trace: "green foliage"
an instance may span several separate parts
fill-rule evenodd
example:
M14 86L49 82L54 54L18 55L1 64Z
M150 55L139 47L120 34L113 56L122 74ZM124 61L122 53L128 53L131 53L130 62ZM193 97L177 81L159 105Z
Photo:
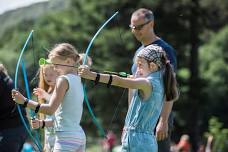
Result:
M228 128L223 128L223 123L220 122L217 117L212 117L209 121L209 132L205 134L206 136L210 135L214 136L213 137L212 152L224 152L228 151Z
M213 106L214 111L220 111L221 114L226 111L225 106L227 102L227 95L228 89L227 85L223 85L228 83L228 51L227 53L228 45L227 43L228 39L228 26L226 26L217 33L214 33L209 40L208 43L200 48L200 69L201 77L205 82L205 86L203 92L206 92L205 93L207 97L207 103L209 103L210 102ZM225 115L221 117L225 118ZM222 105L224 106L219 106Z
M136 49L140 45L134 38L128 27L130 20L131 13L139 7L146 7L152 9L155 15L155 29L156 33L173 46L177 50L178 67L177 76L181 90L181 97L175 104L177 128L178 132L174 132L174 136L178 136L182 132L190 132L192 127L187 125L196 114L188 112L192 107L192 99L188 93L190 88L189 80L192 71L189 67L191 43L190 40L191 31L190 27L193 2L190 0L172 1L168 0L155 0L151 1L145 0L132 1L128 0L109 0L103 1L81 0L70 0L66 1L58 0L53 0L44 5L32 6L10 15L0 16L0 20L2 27L0 30L0 62L4 63L12 76L14 74L16 63L21 49L30 30L34 29L33 46L30 41L24 57L28 74L30 80L34 77L38 68L38 59L41 57L47 57L48 52L44 49L51 49L56 43L67 42L71 43L77 48L79 52L85 52L87 46L92 37L103 22L115 12L119 10L119 14L103 29L94 42L89 55L92 57L93 63L92 68L99 70L118 71L116 72L124 71L129 73L132 62L132 58ZM198 96L194 97L199 100L199 107L201 116L197 122L202 124L200 130L205 131L207 127L207 120L213 113L223 120L225 127L228 123L228 119L224 114L227 110L228 104L226 101L228 97L227 91L228 65L227 67L228 58L227 54L228 46L228 27L225 27L227 20L227 1L220 0L214 5L215 1L209 0L200 0L199 16L199 26L196 28L199 35L200 55L199 53L200 61L198 66L200 71L200 79L197 85L201 88ZM94 111L105 129L112 129L120 135L127 109L127 96L126 89L122 99L123 89L114 87L107 89L105 85L99 85L94 88L93 83L87 81L88 95ZM86 109L83 116L82 124L86 131L97 137L98 134ZM116 115L110 128L110 122L118 104L119 104ZM33 89L33 84L30 89Z

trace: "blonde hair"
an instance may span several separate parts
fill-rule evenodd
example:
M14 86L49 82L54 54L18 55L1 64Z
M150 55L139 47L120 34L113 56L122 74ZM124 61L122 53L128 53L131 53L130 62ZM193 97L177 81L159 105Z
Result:
M89 66L90 68L92 65L92 58L88 56L87 55L86 62L85 64ZM79 56L80 56L79 63L81 65L82 65L86 54L84 53L80 53Z
M54 70L54 66L50 64L44 64L46 65L41 65L39 71L39 82L38 87L42 89L48 93L51 93L49 89L50 87L45 80L44 75L44 70L48 68L53 68ZM39 117L40 119L44 119L45 117L45 115L41 113L39 113ZM38 102L42 104L45 103L46 103L44 99L38 99Z
M44 64L46 65L41 65L39 71L39 86L38 84L39 88L40 88L44 90L49 93L50 93L49 88L50 87L47 83L44 78L44 70L48 68L53 68L54 70L54 66L51 64Z
M78 63L80 57L77 50L72 45L68 43L59 43L61 44L56 44L52 50L51 50L49 55L47 56L50 58L57 57L63 60L68 59L66 58L70 58L74 60L76 64L77 63Z

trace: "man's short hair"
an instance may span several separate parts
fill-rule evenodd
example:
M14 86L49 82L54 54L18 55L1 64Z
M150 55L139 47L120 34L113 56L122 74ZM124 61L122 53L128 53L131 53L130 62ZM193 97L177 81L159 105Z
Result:
M132 16L135 16L141 18L141 17L145 19L146 21L153 20L154 20L154 16L152 11L148 9L144 8L141 8L133 12Z

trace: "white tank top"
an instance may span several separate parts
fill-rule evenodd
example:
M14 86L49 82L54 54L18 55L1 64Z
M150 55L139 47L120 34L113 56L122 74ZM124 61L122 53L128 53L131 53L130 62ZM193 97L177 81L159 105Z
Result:
M58 131L77 131L81 129L80 124L82 114L83 110L83 101L84 99L83 86L81 82L81 77L77 76L79 75L70 74L66 74L68 75L63 75L58 78L65 78L68 82L68 89L65 94L64 98L62 102L55 113L55 119L56 117L55 126L55 130Z

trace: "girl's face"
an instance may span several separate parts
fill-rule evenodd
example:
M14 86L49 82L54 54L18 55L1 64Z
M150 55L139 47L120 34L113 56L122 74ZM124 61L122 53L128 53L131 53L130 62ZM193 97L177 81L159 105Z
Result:
M152 62L150 63L146 60L143 58L137 57L136 60L137 69L136 72L136 77L147 77L151 72L156 70L157 66Z
M64 65L68 65L70 66L74 65L74 63L72 59L70 58L64 59L66 60L61 59L58 57L53 57L51 58L50 59L52 64L53 62L54 67L54 71L55 70L60 74L65 74L70 72L71 70L72 72L72 67L65 66L61 66L61 64ZM56 64L60 64L60 65L54 65Z
M43 71L44 81L50 86L55 86L56 81L58 74L54 69L53 67L44 67Z

